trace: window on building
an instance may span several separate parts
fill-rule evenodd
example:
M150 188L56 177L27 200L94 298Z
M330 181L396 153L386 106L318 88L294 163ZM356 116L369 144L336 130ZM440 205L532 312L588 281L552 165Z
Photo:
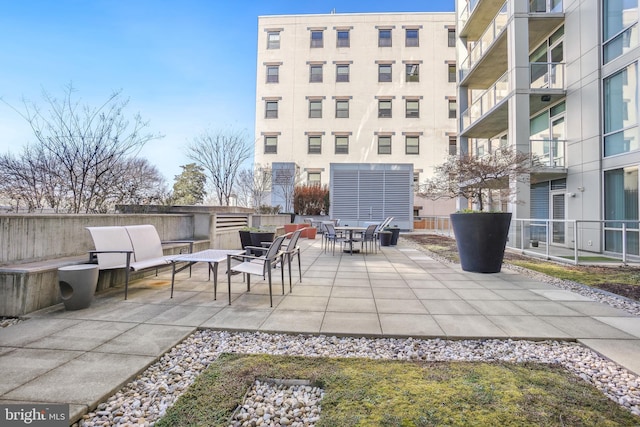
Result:
M604 42L603 57L604 63L607 63L638 45L638 0L604 0L603 11L603 38Z
M266 101L265 110L265 118L278 118L278 101L270 100L272 101Z
M392 45L392 34L391 29L379 29L379 35L378 46L381 47L391 47Z
M605 220L618 220L639 221L640 202L638 196L639 184L639 170L637 166L632 166L619 169L604 171L604 204ZM605 250L619 253L623 253L623 238L626 237L627 253L634 255L639 255L639 233L636 231L628 231L626 236L622 236L621 223L607 223L608 227L615 228L619 228L617 230L611 229L605 231Z
M406 64L406 81L409 82L419 82L419 64Z
M336 67L336 82L349 82L349 64L337 64Z
M454 28L450 28L446 31L448 31L448 47L455 47L456 45L456 31Z
M349 100L347 99L339 99L337 100L336 101L336 118L348 118L349 116Z
M378 135L378 154L391 154L391 136L384 136L380 135L379 137Z
M322 82L323 80L323 66L320 64L312 64L314 65L310 65L310 82Z
M378 117L381 118L391 118L392 116L392 101L390 100L379 100L378 103Z
M419 46L419 30L417 29L406 29L406 47L415 47Z
M345 135L337 135L335 138L335 154L348 154L349 152L349 137Z
M448 151L449 155L456 155L457 153L457 138L455 137L449 137L449 149Z
M634 63L604 80L604 156L610 156L637 150L639 149L638 120L638 65Z
M407 99L406 102L406 118L419 118L419 100L415 99Z
M278 83L279 81L279 66L277 65L268 65L266 69L267 73L267 78L266 82L269 83Z
M279 49L280 47L280 32L278 31L270 31L268 32L267 33L267 49Z
M317 172L313 171L315 172L308 172L307 175L307 180L308 184L313 185L321 185L321 172Z
M405 153L408 155L418 155L419 153L419 136L411 136L407 135L405 138Z
M457 116L457 104L456 100L449 99L448 102L448 117L451 118L456 118Z
M392 65L390 64L379 64L378 70L378 81L381 82L391 82L392 80Z
M321 154L321 136L317 135L310 135L308 138L308 154Z
M264 142L265 144L264 149L264 153L267 154L277 154L277 147L278 137L276 136L265 136Z
M313 48L322 48L323 46L323 31L321 30L312 30L311 33L311 40L310 47Z
M310 99L309 102L309 118L322 118L322 100L318 99Z
M349 30L338 30L337 33L337 47L349 47L350 45L350 34Z
M457 73L456 68L456 64L448 64L448 82L450 82L455 83L456 81Z

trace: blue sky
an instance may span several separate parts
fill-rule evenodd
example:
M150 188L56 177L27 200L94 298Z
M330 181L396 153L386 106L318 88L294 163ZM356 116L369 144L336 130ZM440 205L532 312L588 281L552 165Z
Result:
M453 0L408 0L400 3L372 0L308 1L304 0L242 1L192 0L0 0L0 98L21 110L23 98L44 106L41 95L43 90L55 96L62 96L67 85L72 83L77 91L74 99L95 106L117 89L131 100L127 112L131 115L137 112L150 122L149 131L166 136L151 142L140 152L164 174L170 187L183 165L189 162L184 155L184 145L206 129L225 129L246 130L249 138L253 138L256 63L257 17L263 15L330 13L335 7L337 13L437 11L453 11ZM19 153L23 144L34 139L25 121L5 104L0 103L0 152Z

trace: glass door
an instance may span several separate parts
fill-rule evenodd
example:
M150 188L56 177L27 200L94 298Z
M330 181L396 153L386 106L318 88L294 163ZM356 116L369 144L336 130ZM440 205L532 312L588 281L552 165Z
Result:
M552 243L560 245L564 245L565 243L566 230L565 213L565 192L560 193L551 193L551 218L554 220L563 220L561 221L552 221Z

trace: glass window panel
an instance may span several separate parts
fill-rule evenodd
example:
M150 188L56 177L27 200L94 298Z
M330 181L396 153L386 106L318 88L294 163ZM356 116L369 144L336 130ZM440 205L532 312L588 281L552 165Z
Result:
M379 100L379 110L378 117L381 118L388 118L392 117L392 104L391 100Z
M311 31L311 47L314 48L319 48L323 47L323 31Z
M417 29L407 29L406 32L406 46L409 47L414 47L419 46L419 33Z
M267 36L268 40L267 49L279 49L280 47L280 33L278 32L269 32Z
M378 139L378 154L391 154L391 137L389 136L379 136Z
M279 81L279 67L277 66L268 66L267 69L267 83L278 83Z
M605 41L609 39L638 20L638 0L604 0L603 10L604 16L603 20L604 34L603 38Z
M638 150L639 146L638 141L638 127L632 128L605 136L604 141L604 153L605 157L625 153L631 151Z
M392 46L391 35L391 30L381 30L383 29L379 30L379 47L388 47Z
M417 100L406 100L406 117L409 118L419 118L419 101Z
M310 82L321 82L323 81L322 70L322 65L311 65L310 68Z
M320 100L310 100L309 103L309 118L321 118L322 116L322 101Z
M276 101L266 101L266 108L265 117L268 118L277 118L278 116L278 102Z
M455 47L456 45L456 33L455 29L448 29L448 47Z
M349 35L349 31L338 31L337 34L337 47L348 47L350 46Z
M277 136L268 136L266 137L265 138L265 145L264 152L267 153L277 153Z
M419 137L417 136L407 136L406 139L406 154L413 155L418 155L419 153Z
M339 82L349 82L349 65L346 64L336 65L336 81Z
M321 154L321 137L319 136L309 136L308 141L308 153L311 154Z
M348 154L349 151L348 142L349 141L348 136L336 136L335 139L335 154Z
M406 81L409 82L418 82L419 80L419 64L406 64Z
M385 64L383 65L379 65L379 76L378 81L381 82L391 82L392 80L392 69L391 65Z
M349 101L347 100L337 100L336 103L336 118L348 118L349 116Z
M625 69L609 77L604 80L604 115L605 133L608 133L623 129L637 124L637 68L636 64L632 64Z

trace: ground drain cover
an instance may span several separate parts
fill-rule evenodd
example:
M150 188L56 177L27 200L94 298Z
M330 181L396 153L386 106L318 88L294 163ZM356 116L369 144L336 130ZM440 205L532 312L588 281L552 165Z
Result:
M272 423L285 426L292 425L314 426L320 416L321 402L325 390L312 386L309 381L296 379L264 379L255 381L246 394L243 402L233 414L229 425L235 427L260 425L264 423L268 425Z

